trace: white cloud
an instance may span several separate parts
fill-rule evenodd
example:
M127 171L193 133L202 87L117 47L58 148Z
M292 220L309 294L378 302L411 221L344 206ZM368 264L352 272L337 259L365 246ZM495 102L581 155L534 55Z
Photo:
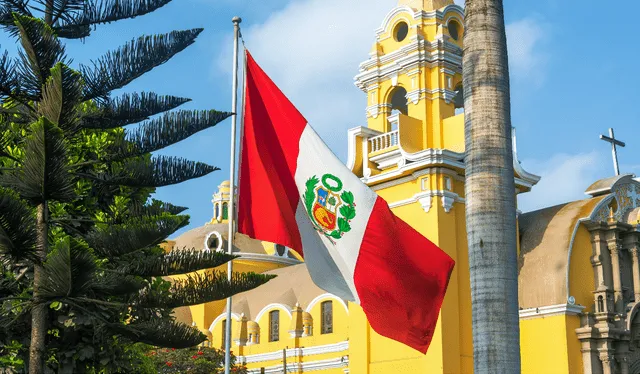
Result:
M349 128L366 125L366 95L353 85L353 78L358 72L358 65L366 60L375 40L375 31L381 24L386 14L397 4L397 0L364 1L360 0L304 0L291 2L280 11L273 13L265 22L244 29L243 34L247 47L260 65L289 98L327 143L342 160L346 160L346 133ZM228 71L230 56L225 54L220 60L219 68Z
M593 152L574 155L557 154L543 161L533 160L523 160L522 165L526 170L542 177L539 183L533 187L531 192L519 195L518 200L519 209L524 212L535 210L568 202L583 199L587 197L584 192L591 184L602 178L612 176L612 168L610 164L610 156L605 152Z
M510 71L512 76L519 78L527 78L538 81L542 78L542 71L548 59L548 55L539 47L546 39L547 35L548 25L533 18L524 18L524 19L512 22L506 25L506 30L508 47Z
M366 1L362 0L300 0L289 2L284 8L271 14L264 22L246 27L242 31L247 47L260 65L289 98L342 161L346 160L346 133L349 128L366 125L366 95L353 85L353 78L358 72L358 65L366 60L375 40L375 32L388 12L397 5L397 0ZM508 25L511 68L517 74L527 74L540 65L544 60L538 53L536 49L543 37L540 25L531 19L525 19ZM228 72L231 58L228 47L219 58L215 67L217 72ZM459 5L463 5L465 0L455 0Z

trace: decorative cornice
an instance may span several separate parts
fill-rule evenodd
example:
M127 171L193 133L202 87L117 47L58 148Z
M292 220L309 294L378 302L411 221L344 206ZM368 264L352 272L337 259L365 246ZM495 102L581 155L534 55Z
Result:
M581 305L561 304L545 306L534 308L522 309L519 311L519 315L520 319L529 319L533 318L546 317L558 315L576 315L581 314L586 307Z

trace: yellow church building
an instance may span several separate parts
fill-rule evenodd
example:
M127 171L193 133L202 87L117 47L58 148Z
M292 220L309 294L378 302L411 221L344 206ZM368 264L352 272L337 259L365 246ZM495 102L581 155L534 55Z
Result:
M463 9L449 0L400 0L398 6L390 10L375 34L375 42L367 60L361 64L354 83L366 94L366 125L348 131L348 167L390 204L393 212L443 249L456 261L433 341L426 356L377 334L370 327L361 308L315 287L301 257L294 251L280 245L262 242L237 233L234 252L240 256L234 263L234 271L276 274L276 278L256 289L234 296L232 308L233 352L253 373L304 373L314 371L330 374L473 373L470 289L465 226L464 167L464 123L462 92L462 63ZM519 288L522 370L526 374L568 373L601 374L619 373L640 374L640 318L637 313L640 296L640 265L638 261L640 197L640 182L629 174L597 181L586 189L585 199L518 215ZM226 181L213 196L213 221L179 236L170 246L226 251L228 208L232 193ZM209 345L224 348L225 300L176 310L177 319L198 327L209 336ZM514 135L514 175L517 194L529 192L541 178L525 171L517 158ZM486 310L500 319L500 311Z

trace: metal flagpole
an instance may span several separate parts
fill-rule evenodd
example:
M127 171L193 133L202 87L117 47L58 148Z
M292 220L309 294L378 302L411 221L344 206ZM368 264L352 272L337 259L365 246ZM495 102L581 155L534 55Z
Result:
M233 241L235 233L235 203L235 184L236 170L235 166L236 156L235 152L236 140L237 108L238 68L238 49L241 18L235 16L232 20L234 27L234 44L232 94L232 109L234 114L232 115L230 157L230 196L228 216L229 221L228 236L228 246L227 250L229 254L233 254ZM230 295L227 300L225 335L225 374L230 374L231 327L232 317L232 299ZM228 265L227 274L229 282L231 283L233 267L232 261L228 261Z

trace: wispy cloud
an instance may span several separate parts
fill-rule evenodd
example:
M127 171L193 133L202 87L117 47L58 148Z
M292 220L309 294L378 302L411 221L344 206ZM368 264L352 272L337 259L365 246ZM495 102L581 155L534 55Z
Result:
M591 184L600 179L611 176L610 156L605 152L591 152L572 155L564 154L557 154L545 160L528 159L522 162L523 167L527 170L542 177L539 183L530 192L518 196L519 209L525 212L539 209L559 204L586 198L584 192Z
M349 128L366 124L365 109L367 96L354 86L353 78L358 72L358 65L366 60L375 40L375 32L388 12L397 4L397 0L357 1L335 0L304 0L292 2L270 16L266 21L242 30L247 46L256 60L290 99L340 158L346 160L346 133ZM225 54L216 63L218 69L228 70L231 55Z
M510 72L512 77L529 82L534 82L541 83L544 77L544 70L549 57L543 47L544 43L547 39L547 34L549 29L548 24L533 17L529 17L506 24L506 29L509 57Z

